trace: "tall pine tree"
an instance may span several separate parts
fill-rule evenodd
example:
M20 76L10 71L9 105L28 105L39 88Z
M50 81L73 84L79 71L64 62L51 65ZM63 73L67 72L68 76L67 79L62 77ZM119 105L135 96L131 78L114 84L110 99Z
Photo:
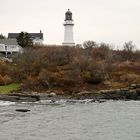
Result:
M5 39L6 37L2 34L0 34L0 39Z
M24 47L29 47L33 46L33 44L32 40L30 36L27 32L22 32L18 35L17 40L18 43L21 47L26 48Z

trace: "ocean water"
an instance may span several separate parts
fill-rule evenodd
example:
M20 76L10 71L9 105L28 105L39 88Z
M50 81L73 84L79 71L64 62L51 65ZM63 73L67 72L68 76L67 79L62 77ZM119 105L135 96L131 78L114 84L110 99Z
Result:
M47 101L43 101L36 103L16 103L6 102L0 101L0 140L140 140L140 101L107 101L103 103L90 103L81 101L77 102L76 101L72 102L60 101L55 104L50 103ZM17 109L30 109L30 112L23 113L14 111Z

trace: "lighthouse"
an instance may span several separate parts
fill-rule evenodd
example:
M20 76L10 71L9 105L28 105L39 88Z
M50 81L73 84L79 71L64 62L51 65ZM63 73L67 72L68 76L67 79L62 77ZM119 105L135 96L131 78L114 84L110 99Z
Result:
M64 24L64 43L63 41L62 45L67 46L75 46L74 40L73 37L73 27L74 25L72 17L72 13L68 8L68 10L65 14L65 20L63 26Z

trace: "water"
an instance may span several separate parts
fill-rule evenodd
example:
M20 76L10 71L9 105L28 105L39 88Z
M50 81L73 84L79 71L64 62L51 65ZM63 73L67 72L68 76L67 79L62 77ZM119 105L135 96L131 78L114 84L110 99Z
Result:
M41 103L19 103L1 102L0 100L0 140L140 140L140 101L109 101L102 103L67 103L61 102L55 105L51 104L50 105L44 101ZM15 109L24 108L32 110L26 113L16 112Z

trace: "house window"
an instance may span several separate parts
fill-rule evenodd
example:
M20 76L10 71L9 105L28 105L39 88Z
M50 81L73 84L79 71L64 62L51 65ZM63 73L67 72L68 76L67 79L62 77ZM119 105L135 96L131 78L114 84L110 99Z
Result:
M7 46L5 46L5 50L7 50Z

